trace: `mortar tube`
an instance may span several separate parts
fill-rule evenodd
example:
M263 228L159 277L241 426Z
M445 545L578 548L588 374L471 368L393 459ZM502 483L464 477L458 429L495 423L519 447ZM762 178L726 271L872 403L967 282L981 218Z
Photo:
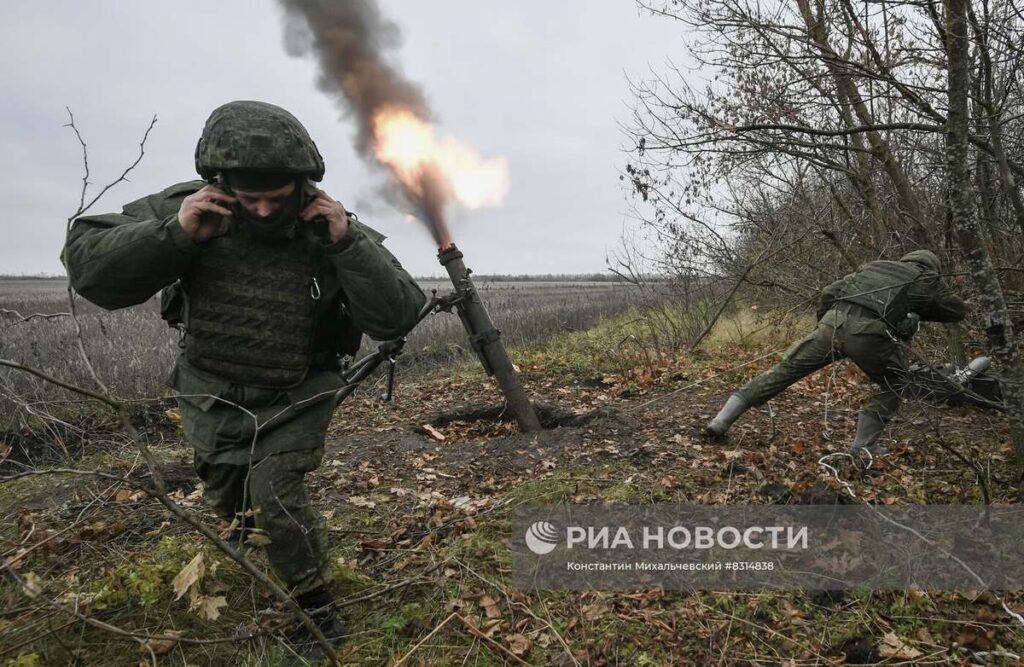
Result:
M488 374L495 377L506 400L507 408L516 420L522 432L535 432L541 430L541 425L503 343L470 277L470 273L463 261L463 254L453 243L438 251L438 260L446 270L456 291L464 298L455 305L473 348Z

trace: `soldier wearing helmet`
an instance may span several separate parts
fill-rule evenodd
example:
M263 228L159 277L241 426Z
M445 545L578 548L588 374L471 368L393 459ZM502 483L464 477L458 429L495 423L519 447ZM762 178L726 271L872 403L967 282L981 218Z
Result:
M955 322L964 319L966 304L951 292L940 277L941 261L932 251L916 250L905 255L898 261L879 260L862 265L858 271L832 283L824 289L817 313L818 324L814 331L788 349L781 362L734 393L703 430L710 437L723 437L736 419L752 406L762 405L797 381L837 360L849 357L880 389L861 409L851 453L866 451L878 456L886 451L877 441L885 425L897 413L908 362L899 341L909 340L917 331L920 321Z
M182 349L169 382L176 392L185 435L194 449L194 467L205 484L205 499L224 520L233 524L240 545L254 529L266 536L266 555L275 573L330 638L340 638L342 630L332 609L326 569L326 529L310 500L304 475L320 466L334 401L321 399L341 387L340 357L356 353L363 333L379 341L400 337L409 331L426 299L419 287L381 243L384 238L314 185L324 176L324 162L302 123L282 108L261 102L237 101L221 106L210 115L196 149L196 169L204 180L184 182L124 206L122 213L81 217L74 223L63 256L73 286L82 296L104 308L115 309L142 303L161 290L164 319L183 331Z

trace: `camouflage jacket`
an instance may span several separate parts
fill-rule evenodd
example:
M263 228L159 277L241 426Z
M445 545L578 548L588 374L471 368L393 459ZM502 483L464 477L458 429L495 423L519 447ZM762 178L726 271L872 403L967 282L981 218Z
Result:
M80 217L75 223L63 255L74 289L86 299L106 309L117 309L141 303L180 278L203 250L203 244L194 242L186 237L177 220L177 213L183 199L205 185L203 181L191 181L172 186L161 192L125 205L122 213ZM322 298L327 304L344 295L354 323L360 330L376 340L396 338L408 332L426 299L416 283L381 243L384 236L358 222L351 225L347 237L337 244L324 243Z
M907 286L905 295L907 311L918 314L922 320L940 322L956 322L965 318L966 306L963 300L956 296L935 272L925 269L920 272ZM883 290L895 285L884 284L879 280L868 280L870 273L862 270L870 265L864 265L861 270L847 275L829 285L823 290L817 314L819 320L845 296L856 293Z
M340 375L336 372L338 353L352 338L353 329L381 341L403 336L411 329L426 298L413 279L380 243L384 237L359 221L352 221L347 236L335 245L323 240L318 277L322 305L314 322L313 352L316 366L303 384L284 392L241 387L191 366L182 354L169 384L182 394L209 394L209 398L197 402L208 411L219 397L258 396L257 403L291 404L340 385ZM173 185L163 191L125 205L121 214L87 215L75 221L62 256L72 284L81 296L106 309L116 309L143 303L165 287L185 276L204 251L204 245L186 237L176 217L183 198L206 185L200 180ZM301 444L267 446L274 450L302 448L316 445L312 442ZM203 449L219 449L211 434Z

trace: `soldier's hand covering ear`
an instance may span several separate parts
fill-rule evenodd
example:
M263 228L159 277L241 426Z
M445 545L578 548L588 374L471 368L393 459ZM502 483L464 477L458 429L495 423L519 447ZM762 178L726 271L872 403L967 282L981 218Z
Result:
M331 243L336 243L346 236L349 225L346 209L341 203L333 199L321 190L317 190L316 196L304 210L299 215L300 219L308 222L322 216L328 223L328 231Z
M236 202L235 198L212 185L207 185L198 191L186 197L182 202L177 215L179 223L186 236L196 243L209 240L222 231L226 218L232 216L231 211L226 207Z

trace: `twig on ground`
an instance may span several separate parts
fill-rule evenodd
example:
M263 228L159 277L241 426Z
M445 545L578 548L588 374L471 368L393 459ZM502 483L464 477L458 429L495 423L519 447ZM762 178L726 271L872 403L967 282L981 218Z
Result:
M10 316L16 320L8 326L12 326L35 319L52 319L70 316L70 312L48 313L33 313L28 315L24 315L15 310L0 308L0 314Z
M464 617L454 612L454 615L466 628L469 632L489 645L499 651L517 664L530 667L530 665L508 649L482 632L474 625Z
M148 651L152 660L152 664L156 667L157 663L156 657L151 647L147 646L146 641L118 627L82 614L76 609L69 609L52 600L46 599L39 595L38 591L33 591L26 581L11 567L5 564L4 568L12 579L19 585L27 596L34 599L38 597L44 604L69 615L91 626L119 636L125 637L139 643L140 647ZM178 638L173 638L176 642Z
M408 658L412 655L425 643L438 632L448 623L458 615L454 611L452 613L435 626L431 631L418 642L396 662L389 667L399 667L406 662Z

